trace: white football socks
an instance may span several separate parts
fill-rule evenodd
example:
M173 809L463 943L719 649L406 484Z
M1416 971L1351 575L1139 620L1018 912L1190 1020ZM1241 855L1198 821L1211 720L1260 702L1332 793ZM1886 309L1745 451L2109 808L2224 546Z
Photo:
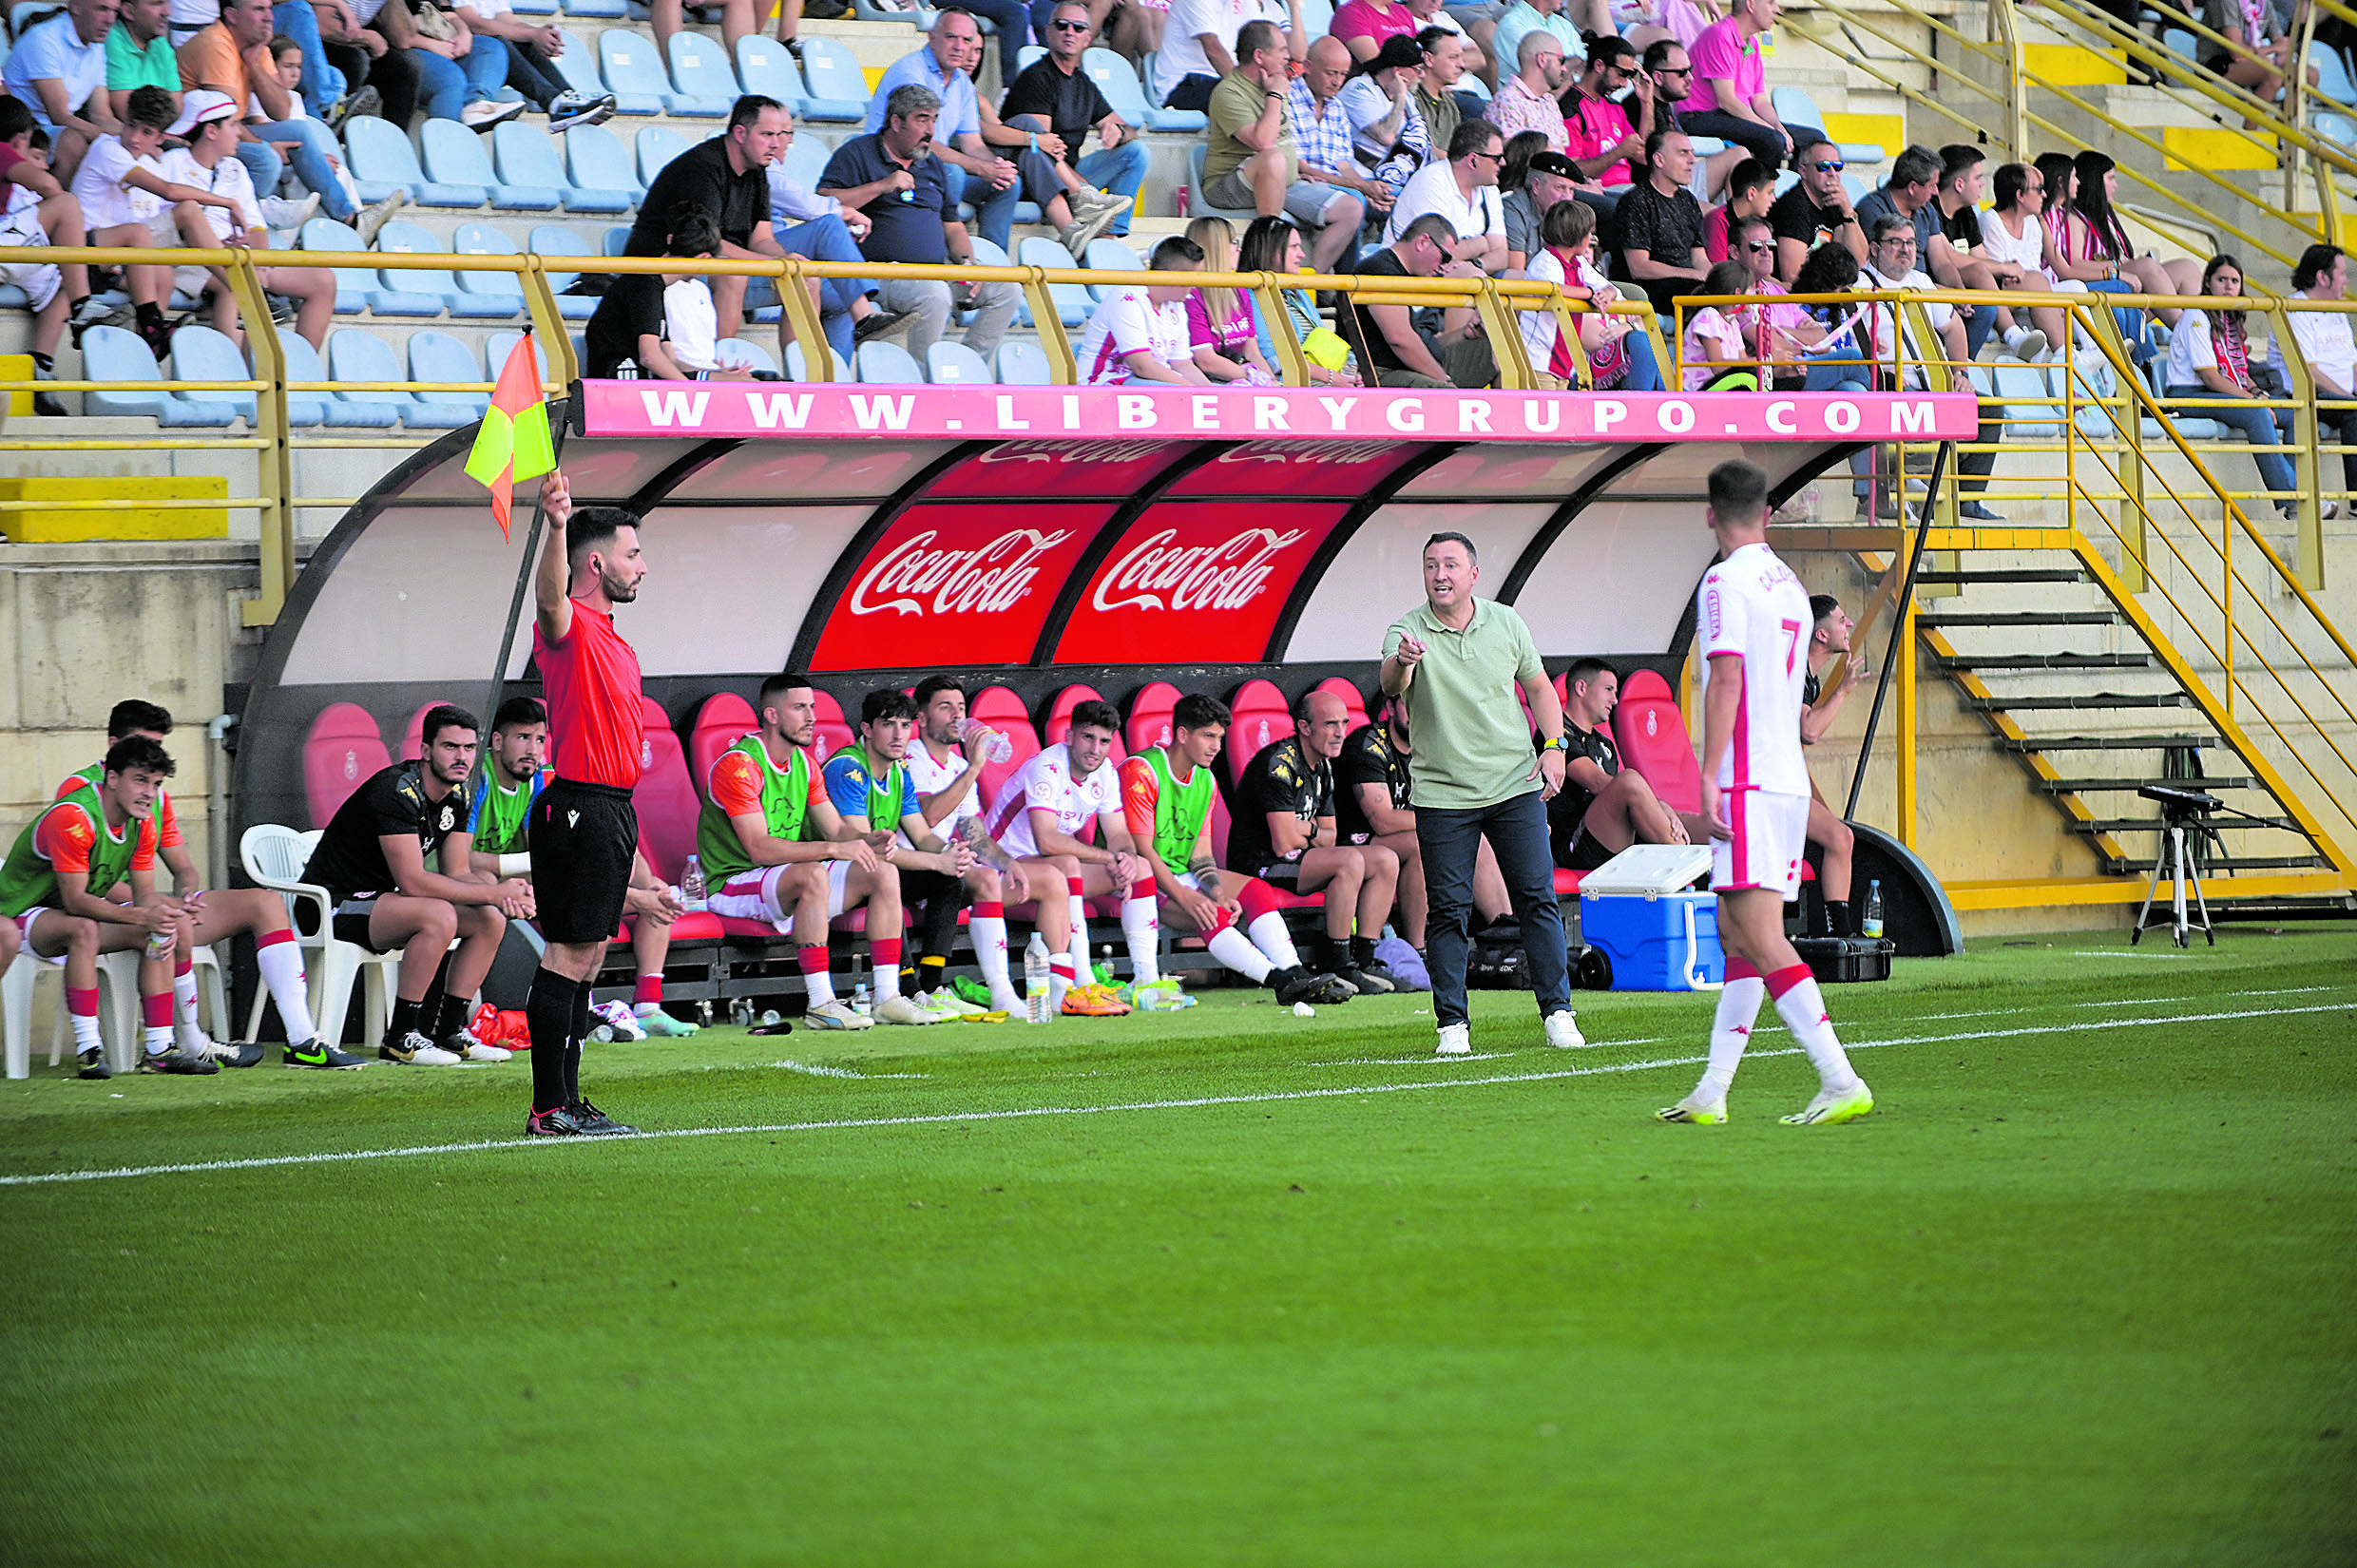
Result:
M1133 968L1132 985L1142 986L1158 979L1159 924L1157 900L1150 889L1145 896L1126 898L1121 905L1121 925Z
M1209 952L1226 966L1257 985L1263 982L1275 966L1240 930L1231 925L1223 927L1206 942Z
M1805 1050L1820 1074L1822 1087L1830 1090L1853 1089L1860 1081L1833 1030L1816 980L1805 973L1776 997L1776 1008L1781 1019Z
M319 1035L309 1008L305 967L299 947L290 940L257 947L257 966L285 1025L288 1041L306 1044Z
M1271 910L1252 920L1245 930L1253 947L1267 957L1273 968L1281 969L1298 967L1301 962L1281 911Z
M1720 991L1710 1038L1707 1067L1693 1097L1701 1101L1724 1100L1730 1090L1766 991L1765 982L1754 973L1741 978L1730 978Z
M987 915L980 912L981 905L968 916L968 930L983 978L990 992L992 1008L1017 1012L1023 1011L1023 999L1011 985L1006 923L1001 904L987 906L996 912Z

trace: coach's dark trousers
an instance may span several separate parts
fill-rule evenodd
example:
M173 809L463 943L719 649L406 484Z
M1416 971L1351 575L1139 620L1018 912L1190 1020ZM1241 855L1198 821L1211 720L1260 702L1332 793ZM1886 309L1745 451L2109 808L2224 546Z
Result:
M1473 882L1480 838L1486 837L1496 855L1519 924L1542 1018L1570 1005L1566 939L1561 911L1553 889L1554 864L1548 842L1545 808L1536 790L1485 808L1448 810L1416 807L1417 832L1427 883L1428 910L1427 964L1433 985L1437 1025L1467 1023L1466 975Z

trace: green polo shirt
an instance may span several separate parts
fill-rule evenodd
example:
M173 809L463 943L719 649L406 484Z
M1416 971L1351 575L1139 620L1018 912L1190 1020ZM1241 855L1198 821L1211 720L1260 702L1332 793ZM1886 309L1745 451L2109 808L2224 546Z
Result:
M1477 597L1473 618L1462 632L1441 623L1427 603L1416 607L1388 627L1382 650L1387 660L1408 635L1428 647L1405 694L1413 741L1410 771L1414 802L1419 809L1467 810L1484 808L1538 790L1530 728L1517 695L1521 680L1544 678L1541 657L1524 621L1512 608Z
M119 23L110 30L105 43L105 87L110 91L123 91L152 85L177 95L182 90L176 53L170 42L168 28L141 50L126 26Z

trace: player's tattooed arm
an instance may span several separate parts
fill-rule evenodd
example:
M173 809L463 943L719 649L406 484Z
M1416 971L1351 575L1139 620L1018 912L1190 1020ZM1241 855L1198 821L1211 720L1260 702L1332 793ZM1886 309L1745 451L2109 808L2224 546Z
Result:
M1216 903L1221 902L1220 874L1216 859L1206 851L1198 851L1190 862L1189 870L1196 878L1199 890Z

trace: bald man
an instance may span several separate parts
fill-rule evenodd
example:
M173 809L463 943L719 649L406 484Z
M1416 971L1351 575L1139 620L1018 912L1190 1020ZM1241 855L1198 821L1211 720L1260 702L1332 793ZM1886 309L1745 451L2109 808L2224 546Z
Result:
M1342 979L1361 994L1394 990L1390 971L1374 958L1373 944L1390 916L1400 871L1399 854L1380 842L1348 845L1337 829L1333 763L1350 730L1349 710L1336 695L1313 691L1294 703L1295 735L1266 746L1247 763L1239 785L1237 809L1229 838L1229 864L1292 893L1324 893L1325 930L1313 968Z
M1291 114L1303 178L1358 195L1370 211L1388 212L1397 193L1392 185L1367 176L1352 150L1356 132L1340 100L1354 65L1349 45L1328 35L1310 44L1302 75L1289 89Z

